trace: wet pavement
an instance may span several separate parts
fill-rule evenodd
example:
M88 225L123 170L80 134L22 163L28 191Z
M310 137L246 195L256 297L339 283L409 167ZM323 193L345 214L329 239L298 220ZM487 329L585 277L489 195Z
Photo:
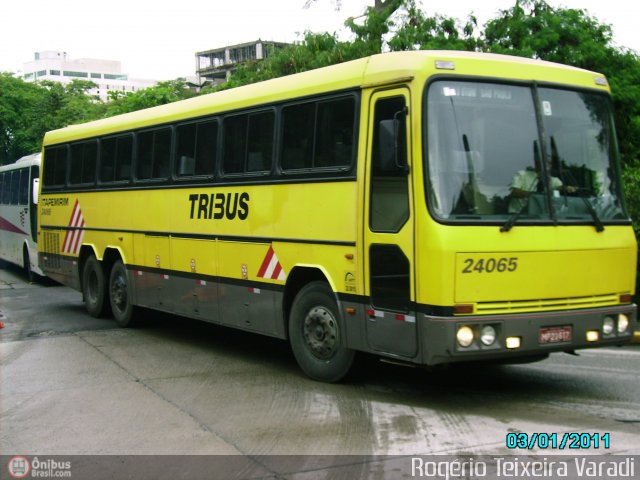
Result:
M610 433L610 447L605 453L632 454L640 453L640 346L587 351L577 357L564 354L553 355L547 360L531 365L458 367L432 371L389 365L367 356L361 359L356 371L340 384L323 384L308 379L299 371L287 342L173 316L148 312L141 328L119 329L108 319L92 319L84 311L80 294L51 282L27 284L17 270L0 269L0 318L6 326L0 330L0 454L97 455L161 454L262 455L386 455L563 453L535 448L529 452L509 450L505 444L506 434L517 432L565 433L569 432ZM604 453L591 448L588 453Z

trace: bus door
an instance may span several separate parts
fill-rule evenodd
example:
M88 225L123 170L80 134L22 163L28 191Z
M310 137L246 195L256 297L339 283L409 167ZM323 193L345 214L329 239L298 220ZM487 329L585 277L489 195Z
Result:
M416 356L417 350L417 331L414 299L414 251L413 247L414 227L411 189L410 152L409 104L410 92L405 87L377 92L372 95L369 110L369 119L367 181L364 222L365 289L369 297L366 326L368 342L372 350L408 357Z

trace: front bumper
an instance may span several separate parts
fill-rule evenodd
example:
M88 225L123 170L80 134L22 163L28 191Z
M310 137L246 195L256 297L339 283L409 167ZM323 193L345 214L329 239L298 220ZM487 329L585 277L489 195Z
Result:
M573 351L579 349L628 344L633 340L638 326L636 305L621 306L579 310L535 313L477 316L438 317L423 315L420 323L421 363L429 365L485 360L510 360L517 361L522 358L541 356L552 352ZM496 330L496 341L490 345L484 345L477 336L469 347L461 347L456 340L456 334L459 326L468 326L478 334L484 326L491 325ZM613 317L616 327L610 335L603 334L603 322L606 317ZM629 325L623 333L617 332L617 322L620 314L627 316ZM506 339L519 337L519 348L507 348ZM591 341L587 339L587 332L598 331L597 340L593 340L594 334L590 333ZM558 330L563 334L555 338L549 333ZM570 330L570 339L565 333ZM548 343L542 343L542 336Z

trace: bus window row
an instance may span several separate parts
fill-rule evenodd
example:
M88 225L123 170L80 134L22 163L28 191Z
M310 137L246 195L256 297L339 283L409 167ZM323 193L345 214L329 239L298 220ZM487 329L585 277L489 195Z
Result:
M225 114L167 125L46 147L43 180L43 187L47 189L80 188L136 183L160 183L176 180L200 180L220 177L227 178L266 177L320 173L342 175L353 170L357 140L357 97L353 93L335 97L293 103L236 113Z
M0 204L7 205L29 205L29 191L30 173L29 168L22 168L10 171L0 172Z

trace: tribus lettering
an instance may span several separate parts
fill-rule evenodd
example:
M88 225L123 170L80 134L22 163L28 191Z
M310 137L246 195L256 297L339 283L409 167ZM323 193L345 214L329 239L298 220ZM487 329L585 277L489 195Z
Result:
M190 219L221 219L226 218L230 220L237 218L244 221L247 217L249 212L249 203L250 198L248 192L236 193L196 194L189 194L190 208Z

